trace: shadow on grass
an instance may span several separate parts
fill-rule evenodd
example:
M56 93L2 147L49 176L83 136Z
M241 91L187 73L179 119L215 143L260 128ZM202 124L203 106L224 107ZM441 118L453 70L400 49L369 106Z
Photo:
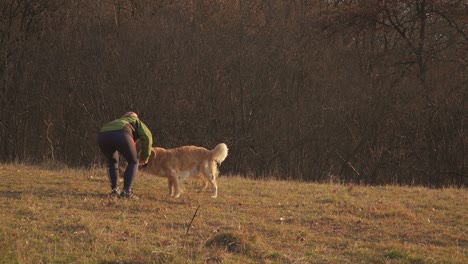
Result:
M96 263L103 264L141 264L146 263L146 262L139 260L126 260L122 261L100 261Z
M37 189L25 191L0 191L0 197L4 197L12 199L21 199L25 196L35 196L41 198L58 198L62 197L73 196L79 198L107 198L110 196L106 193L88 193L68 191L64 191L50 190L42 188L37 188Z
M0 191L0 197L4 197L12 199L19 199L17 200L21 199L21 197L23 193L24 192L16 191Z

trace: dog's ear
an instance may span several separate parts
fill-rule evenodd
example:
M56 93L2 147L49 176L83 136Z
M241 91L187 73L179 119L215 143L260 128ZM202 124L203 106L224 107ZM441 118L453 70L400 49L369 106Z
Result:
M149 163L153 160L156 154L155 150L153 149L152 149L149 157L148 162Z

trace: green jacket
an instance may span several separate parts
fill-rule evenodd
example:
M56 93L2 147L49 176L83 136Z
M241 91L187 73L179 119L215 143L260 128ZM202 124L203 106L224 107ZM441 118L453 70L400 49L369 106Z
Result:
M143 122L136 117L132 116L123 116L119 118L110 122L103 126L100 132L113 131L120 130L128 132L132 135L135 141L141 138L141 155L140 160L147 161L151 153L152 148L153 140L151 132Z

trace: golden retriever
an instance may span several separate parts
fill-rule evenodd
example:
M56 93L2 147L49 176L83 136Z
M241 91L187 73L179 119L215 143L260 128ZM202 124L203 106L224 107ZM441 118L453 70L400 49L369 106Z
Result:
M180 196L180 184L187 178L191 177L203 179L205 183L202 190L206 188L209 182L212 186L213 192L211 197L216 198L218 186L216 180L219 172L218 167L225 159L228 154L227 144L221 143L211 150L202 147L194 146L184 146L172 149L166 149L158 147L153 147L148 163L145 170L149 173L159 176L168 178L169 196L177 198Z

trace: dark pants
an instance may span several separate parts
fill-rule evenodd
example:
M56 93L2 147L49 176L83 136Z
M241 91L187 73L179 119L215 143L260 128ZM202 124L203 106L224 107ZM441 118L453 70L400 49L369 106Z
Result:
M128 164L124 174L124 191L131 192L131 187L138 170L138 158L135 143L132 137L129 133L122 131L109 131L99 133L97 142L102 152L105 156L108 162L108 174L112 189L117 188L117 181L119 174L119 152L127 160Z

